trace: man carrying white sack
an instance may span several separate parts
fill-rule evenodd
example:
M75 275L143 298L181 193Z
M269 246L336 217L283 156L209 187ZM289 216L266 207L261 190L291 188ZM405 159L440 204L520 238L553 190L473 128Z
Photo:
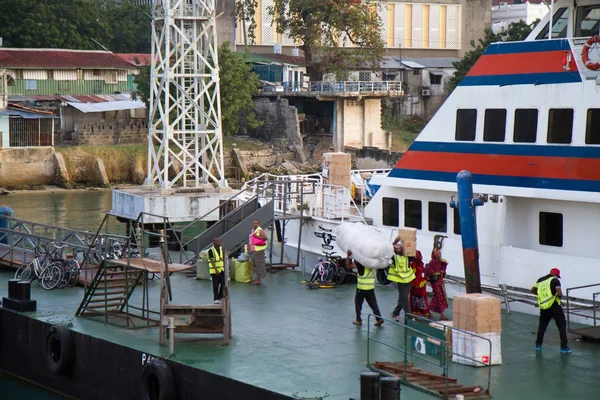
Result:
M399 295L397 305L393 311L391 316L395 321L399 322L399 316L401 311L404 310L405 314L411 312L409 299L411 283L415 278L414 272L410 265L408 257L404 255L403 247L399 237L398 237L393 241L394 249L394 253L387 277L389 281L395 282L398 288Z
M375 274L373 269L366 268L358 262L356 262L351 258L352 252L351 250L347 250L347 256L346 263L347 269L357 268L357 288L355 298L355 302L356 320L352 322L355 325L362 325L361 310L365 299L376 317L376 321L375 326L381 326L384 321L381 317L375 294Z

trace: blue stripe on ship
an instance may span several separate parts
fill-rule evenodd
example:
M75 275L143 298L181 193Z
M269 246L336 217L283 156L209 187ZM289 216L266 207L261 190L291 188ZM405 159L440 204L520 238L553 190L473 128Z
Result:
M562 157L587 158L600 158L600 146L574 146L552 145L531 145L509 144L492 144L476 143L454 142L438 142L416 141L410 146L409 151L444 152L453 153L487 154L494 155L533 156Z
M461 81L459 86L492 86L515 85L523 85L530 84L534 85L551 84L574 83L581 82L582 80L578 72L564 72L516 74L496 75L474 76L465 76Z
M600 192L600 181L578 180L538 178L521 177L473 174L473 183L477 184L497 186L502 186L523 187L541 189L592 192ZM415 170L411 170L398 168L394 168L387 176L391 178L399 178L434 181L449 182L456 182L457 173L453 172L446 172Z
M567 51L571 49L568 39L556 39L554 40L541 40L517 42L509 42L490 44L484 52L485 55L498 54L527 53L530 52L541 52L563 50Z

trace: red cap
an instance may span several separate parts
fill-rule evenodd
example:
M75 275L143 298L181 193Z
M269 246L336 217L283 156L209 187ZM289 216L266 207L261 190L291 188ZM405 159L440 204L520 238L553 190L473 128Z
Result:
M555 276L559 278L560 278L560 270L556 268L553 268L550 270L550 274Z

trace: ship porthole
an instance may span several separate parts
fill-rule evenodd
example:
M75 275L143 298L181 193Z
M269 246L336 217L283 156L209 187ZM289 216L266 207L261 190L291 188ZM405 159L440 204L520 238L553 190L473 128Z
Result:
M171 400L175 399L174 378L171 370L167 363L163 360L155 359L144 365L142 372L142 400Z
M52 325L46 335L45 344L45 356L48 369L55 374L61 374L67 372L72 365L74 357L73 341L69 329L64 326L58 325Z

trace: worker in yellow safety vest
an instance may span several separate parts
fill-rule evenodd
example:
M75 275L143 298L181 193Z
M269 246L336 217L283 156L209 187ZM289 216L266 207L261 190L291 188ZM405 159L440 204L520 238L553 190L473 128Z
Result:
M403 246L399 237L398 237L393 241L395 255L392 258L392 262L389 268L387 278L388 280L396 283L398 290L398 298L397 305L393 311L391 316L395 321L399 321L399 316L401 311L404 310L405 314L411 312L409 296L410 294L411 283L415 278L414 270L410 266L410 261L408 257L404 255Z
M213 291L214 303L218 304L222 303L225 282L224 261L224 250L222 246L222 242L220 237L215 237L213 240L213 246L208 250L209 266L209 272L211 276Z
M560 299L562 296L562 292L560 284L560 271L556 268L552 268L549 274L538 279L531 289L532 294L537 295L538 305L540 309L540 315L536 342L535 346L537 351L541 351L544 335L550 320L554 319L560 335L561 345L560 353L571 353L572 351L568 346L566 327L566 320Z
M351 257L353 251L349 250L347 251L346 266L347 270L357 269L357 288L355 298L355 306L356 318L353 322L354 325L362 325L361 310L365 299L376 317L376 321L375 326L380 326L384 323L377 302L375 294L375 272L373 269L365 268L361 263L357 262Z

